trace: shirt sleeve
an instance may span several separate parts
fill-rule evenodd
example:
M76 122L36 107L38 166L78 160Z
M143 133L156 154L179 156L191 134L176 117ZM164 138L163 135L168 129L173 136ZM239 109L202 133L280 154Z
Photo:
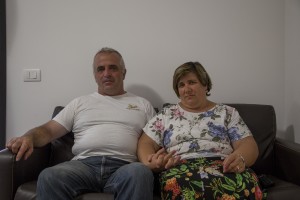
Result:
M231 141L236 141L252 135L251 131L250 130L241 117L236 109L232 107L229 107L229 117L228 130L228 134Z
M160 146L162 146L163 135L165 131L165 127L162 113L160 111L159 113L155 115L152 119L150 119L143 129L143 130L145 133L147 135L153 140Z
M59 112L53 119L53 120L57 122L63 126L69 131L72 131L74 122L75 114L76 109L77 99L75 99L72 101L64 107L64 109Z

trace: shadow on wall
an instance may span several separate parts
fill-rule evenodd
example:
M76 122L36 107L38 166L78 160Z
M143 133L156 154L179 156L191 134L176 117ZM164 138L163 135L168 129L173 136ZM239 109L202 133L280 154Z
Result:
M290 106L289 115L288 117L289 121L287 121L291 124L287 124L285 131L278 131L277 135L282 138L286 139L286 140L294 142L299 143L299 140L296 141L298 134L297 127L298 129L298 123L297 119L299 118L300 108L300 103L296 102L293 102Z
M163 101L163 100L157 92L151 88L145 85L144 85L138 84L140 85L130 85L126 87L128 89L126 89L127 91L139 96L140 96L148 100L152 105L160 110L164 102Z
M295 138L294 127L293 125L289 125L286 130L287 131L278 131L277 134L278 137L281 138L285 139L289 141L295 142Z

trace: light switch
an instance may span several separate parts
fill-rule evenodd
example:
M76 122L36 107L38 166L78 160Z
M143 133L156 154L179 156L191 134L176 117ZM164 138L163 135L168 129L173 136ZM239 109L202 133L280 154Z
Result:
M29 78L32 79L37 79L37 72L35 71L30 71L29 74Z
M23 78L24 76L24 82L40 82L41 80L41 70L39 69L24 69Z

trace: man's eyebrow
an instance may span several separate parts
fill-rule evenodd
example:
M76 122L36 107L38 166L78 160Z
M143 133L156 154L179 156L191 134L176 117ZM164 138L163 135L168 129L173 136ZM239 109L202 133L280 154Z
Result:
M118 67L118 65L114 64L108 65L110 67L114 66ZM99 65L96 67L105 67L105 65Z
M114 64L110 65L107 67L112 68L121 69L121 66Z

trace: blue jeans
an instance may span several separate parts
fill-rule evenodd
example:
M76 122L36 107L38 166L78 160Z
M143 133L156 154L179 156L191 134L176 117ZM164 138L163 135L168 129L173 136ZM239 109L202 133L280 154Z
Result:
M153 200L153 173L148 167L138 162L130 163L121 160L103 156L95 156L80 160L72 160L47 168L41 172L38 178L37 189L37 200L71 200L81 194L89 192L96 192L113 193L116 200L126 200L130 199L135 200Z

